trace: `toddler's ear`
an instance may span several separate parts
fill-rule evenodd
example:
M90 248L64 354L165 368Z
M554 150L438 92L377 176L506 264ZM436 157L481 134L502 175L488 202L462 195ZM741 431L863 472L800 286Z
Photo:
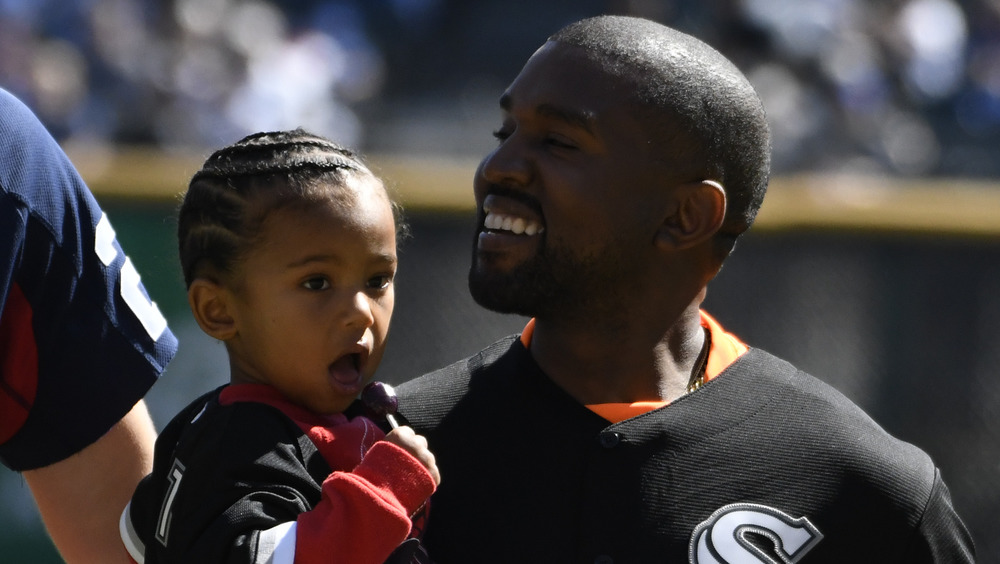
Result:
M196 278L191 284L188 290L188 300L190 308L196 321L204 332L214 338L225 341L237 335L237 326L228 306L228 294L223 286L211 280L203 278Z

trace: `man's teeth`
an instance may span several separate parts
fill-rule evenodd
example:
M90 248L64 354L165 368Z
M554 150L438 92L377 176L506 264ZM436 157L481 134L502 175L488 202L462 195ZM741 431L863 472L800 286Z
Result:
M515 234L523 234L531 236L544 231L544 228L536 222L529 222L522 218L518 217L506 216L488 211L483 225L488 229L509 231Z

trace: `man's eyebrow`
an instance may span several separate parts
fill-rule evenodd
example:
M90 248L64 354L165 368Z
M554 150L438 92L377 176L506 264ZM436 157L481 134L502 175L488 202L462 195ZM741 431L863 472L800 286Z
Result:
M539 114L549 119L560 121L572 126L578 127L592 135L594 134L594 126L595 116L593 112L551 104L542 104L534 109ZM505 93L500 98L499 103L502 110L509 112L514 104L510 93Z

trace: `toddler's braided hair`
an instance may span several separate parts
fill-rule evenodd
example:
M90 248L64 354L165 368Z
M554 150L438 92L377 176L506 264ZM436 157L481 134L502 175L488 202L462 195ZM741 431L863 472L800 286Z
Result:
M192 178L178 213L178 238L180 259L186 287L198 276L220 277L231 273L243 254L252 247L261 224L270 212L289 205L308 205L319 201L344 198L339 189L349 174L374 176L358 155L350 150L322 137L297 129L292 131L263 132L250 135L231 145L215 151ZM405 230L399 206L392 202L398 234Z

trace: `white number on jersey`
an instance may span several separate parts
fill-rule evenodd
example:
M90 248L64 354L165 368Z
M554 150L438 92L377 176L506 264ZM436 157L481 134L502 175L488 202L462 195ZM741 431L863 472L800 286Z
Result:
M126 256L120 272L120 291L122 298L140 322L149 336L156 342L167 327L167 322L155 303L149 300L142 291L140 277L130 259ZM114 245L115 233L106 214L103 213L95 231L95 252L104 265L110 267L119 252Z
M172 506L176 498L177 492L180 486L185 468L181 462L175 459L171 468L167 476L168 486L161 508L155 532L155 537L163 546L167 546L167 540L172 512Z

